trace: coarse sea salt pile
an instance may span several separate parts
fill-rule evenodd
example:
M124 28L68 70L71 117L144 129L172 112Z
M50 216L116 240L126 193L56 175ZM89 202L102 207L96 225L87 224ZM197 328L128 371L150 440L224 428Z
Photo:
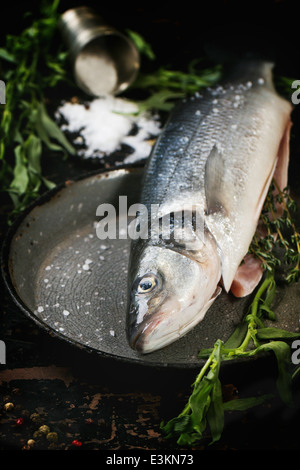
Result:
M78 150L78 155L87 158L91 158L104 157L121 148L122 144L126 144L132 148L133 152L124 159L124 163L131 163L149 156L153 143L152 139L158 136L161 131L159 117L146 112L138 113L138 106L134 103L126 99L108 95L104 97L96 98L90 102L88 106L84 104L68 102L63 102L57 110L56 115L57 120L62 117L67 121L60 126L62 131L77 132L80 136L73 143L84 141L84 148ZM136 131L130 135L134 127Z

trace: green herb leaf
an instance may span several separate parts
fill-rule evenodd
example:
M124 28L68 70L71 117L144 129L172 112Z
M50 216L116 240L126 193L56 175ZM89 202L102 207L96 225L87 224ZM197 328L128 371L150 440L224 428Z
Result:
M32 19L32 23L18 35L7 34L5 47L0 48L0 57L3 61L3 72L2 77L6 84L6 105L0 108L0 152L1 166L0 179L2 187L9 192L15 208L12 212L11 217L26 206L32 199L38 197L41 186L52 187L53 183L49 182L42 174L41 161L42 143L53 151L74 154L74 148L48 114L45 105L45 95L49 87L56 85L58 81L66 79L66 67L67 53L59 47L51 52L52 40L57 29L59 15L58 10L59 0L41 2L40 9L40 18ZM15 154L15 162L11 163L10 154ZM27 15L28 20L33 17L29 11Z
M247 331L248 326L246 322L244 321L237 326L232 334L229 338L224 344L224 348L227 349L233 349L237 348L241 345Z
M208 418L210 424L213 441L214 442L220 438L223 427L223 415L221 385L218 377L221 360L221 355L222 341L217 341L208 359L198 375L193 385L193 390L186 406L180 414L161 427L168 437L174 437L179 435L177 442L182 445L189 445L201 439L206 428Z
M62 150L62 148L66 150L71 154L74 155L75 151L74 147L70 144L65 136L55 122L49 116L43 103L39 103L37 108L36 123L36 127L39 134L42 139L49 149L54 150ZM52 143L51 139L56 140L62 146Z
M292 379L291 374L289 370L290 365L291 351L289 346L286 342L280 341L271 341L273 342L266 343L260 346L253 354L256 354L263 351L273 351L276 356L277 360L278 370L278 375L276 383L278 391L283 401L289 406L291 406L293 402L292 397L292 386L291 388Z
M224 402L223 407L224 411L245 411L255 406L257 406L273 398L273 395L269 394L258 397L240 398L229 401L228 402Z
M144 38L138 33L134 31L128 29L126 32L133 42L137 48L140 53L146 56L149 60L154 60L156 56L155 55L150 44L146 42Z
M42 146L41 139L40 139L36 136L34 134L30 134L26 141L24 145L26 151L29 169L34 173L40 176L41 174L41 163L40 158L41 160Z
M42 176L42 180L44 184L47 188L48 189L52 189L57 186L56 185L54 182L53 182L49 180Z
M16 161L13 174L15 175L10 185L10 190L13 194L22 195L25 193L28 185L29 179L28 173L26 165L24 161L24 151L22 146L18 145L15 149L14 154L15 152L15 161Z
M285 338L287 339L292 338L296 338L300 337L300 333L292 332L285 330L277 328L269 327L265 327L267 328L259 328L257 331L257 336L259 340L263 340L276 339Z
M28 172L32 188L35 193L39 190L41 183L41 162L42 144L40 139L33 134L30 134L24 145L24 148L27 156L28 166Z
M4 48L0 48L0 58L12 63L16 63L17 62L13 54L9 52L5 49Z
M161 90L155 93L154 93L148 98L142 101L137 102L140 113L146 110L150 110L169 111L173 108L174 104L172 100L182 98L184 97L184 94L180 92L175 92L167 90Z

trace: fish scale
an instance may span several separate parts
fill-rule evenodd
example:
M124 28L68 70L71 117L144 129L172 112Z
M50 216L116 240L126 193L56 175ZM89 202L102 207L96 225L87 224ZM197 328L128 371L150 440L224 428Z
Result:
M150 238L138 238L132 241L129 275L129 309L128 319L130 344L142 352L150 352L174 341L188 331L201 320L220 291L219 282L228 293L239 267L248 250L256 229L261 209L277 165L281 157L282 142L287 141L290 124L291 105L277 94L272 82L272 64L261 61L246 61L238 65L223 83L179 103L173 111L154 147L146 166L141 191L140 203L146 206L151 224L166 215L180 213L188 207L193 211L195 206L203 221L203 231L200 237L193 224L187 227L187 239L173 240ZM152 208L153 204L160 206L153 219ZM172 217L168 224L172 227ZM145 286L151 286L144 292Z
M249 104L247 94L251 96L251 88L245 86L241 89L240 84L229 85L215 89L209 89L202 95L195 95L177 106L158 141L150 158L144 180L140 202L148 207L152 204L166 204L170 201L182 200L182 190L189 197L192 192L198 191L198 203L201 203L200 194L204 187L205 167L206 161L214 145L230 148L234 133L241 132L245 133L243 126L249 127L249 122L241 123L241 107ZM234 107L236 96L241 96L239 105ZM255 115L255 104L253 104L252 114ZM153 180L157 182L153 188Z
M202 115L198 116L196 113L199 109L201 98L195 98L187 103L183 103L177 107L172 116L172 120L168 122L161 138L159 138L154 151L153 156L149 161L145 178L143 184L143 188L140 202L148 206L151 204L161 204L170 199L174 200L180 194L183 187L187 189L193 189L193 187L203 187L203 168L205 164L205 158L202 158L202 154L198 155L196 159L192 157L200 146L199 137L199 127L203 119ZM203 113L209 102L201 101L201 108ZM157 183L153 189L153 182L154 178Z

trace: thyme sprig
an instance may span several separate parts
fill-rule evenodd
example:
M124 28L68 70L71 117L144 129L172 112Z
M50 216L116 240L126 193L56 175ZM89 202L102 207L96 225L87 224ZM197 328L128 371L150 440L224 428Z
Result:
M260 218L259 227L253 239L249 250L254 256L260 260L264 269L271 272L280 267L283 272L283 279L289 283L293 283L299 279L300 255L300 234L295 224L293 217L296 210L297 206L290 193L289 188L281 190L277 182L273 179L270 189L266 198Z

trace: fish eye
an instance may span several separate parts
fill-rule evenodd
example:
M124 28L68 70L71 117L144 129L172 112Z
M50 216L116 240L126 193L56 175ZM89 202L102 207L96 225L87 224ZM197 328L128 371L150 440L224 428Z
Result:
M151 274L147 274L141 278L138 284L137 291L140 294L144 294L149 293L158 285L158 281L157 277Z

